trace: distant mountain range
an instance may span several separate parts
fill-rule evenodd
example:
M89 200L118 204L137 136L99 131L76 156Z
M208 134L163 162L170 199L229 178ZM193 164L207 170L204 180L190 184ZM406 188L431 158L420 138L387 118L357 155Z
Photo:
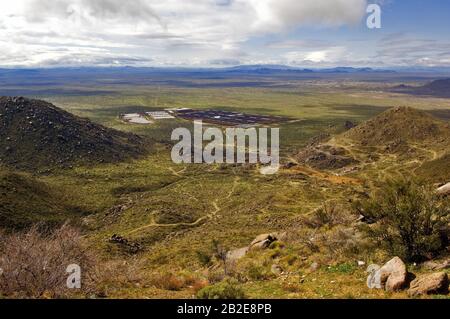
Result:
M263 88L292 87L297 80L348 77L358 77L362 79L396 76L393 71L368 68L361 68L341 67L324 69L300 68L282 65L256 65L233 66L221 68L169 68L161 67L157 68L117 67L50 68L24 69L0 69L0 95L11 96L26 96L35 97L45 95L74 95L113 94L106 88L112 85L132 85L171 86L189 88L257 87ZM80 87L80 83L90 90Z
M221 69L225 72L246 73L278 73L282 72L293 73L372 73L376 72L391 73L396 72L391 70L385 70L369 68L368 67L362 68L346 67L324 68L320 69L312 68L299 68L282 65L243 65L234 67Z
M110 73L123 72L137 74L156 73L160 74L165 73L171 74L172 73L237 73L241 72L246 73L308 73L332 73L336 74L369 73L412 73L435 74L446 74L450 73L450 67L387 67L383 68L338 66L325 68L317 67L300 67L278 64L255 64L251 65L241 65L225 67L195 67L191 66L181 67L145 67L123 66L99 67L95 66L75 67L36 68L0 68L0 74L27 74L31 75L46 72L50 72L54 74L71 72L69 73L101 73L105 74Z
M323 73L373 73L377 72L390 73L396 72L392 70L376 69L365 67L361 68L349 67L319 68L302 68L283 65L273 65L258 64L254 65L244 65L221 68L198 68L188 67L184 68L180 67L101 67L59 68L37 69L27 69L23 68L13 69L0 69L0 73L7 74L30 74L30 75L39 73L43 70L54 73L71 72L83 73L98 72L104 73L113 72L121 72L125 71L133 73L159 73L163 72L172 73L190 73L194 72L207 73L265 73Z
M450 98L450 78L446 79L442 79L436 80L422 86L418 87L411 86L407 85L401 85L394 87L393 91L397 93L403 93L419 95L426 95L433 96L437 97Z

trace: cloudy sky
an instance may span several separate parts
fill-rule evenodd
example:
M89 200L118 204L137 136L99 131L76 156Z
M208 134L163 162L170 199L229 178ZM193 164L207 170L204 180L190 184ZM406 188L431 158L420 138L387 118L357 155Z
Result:
M243 64L282 64L305 67L354 66L450 66L450 1L433 0L178 0L17 0L13 1L0 1L0 67L110 66L115 65L146 66L179 66L216 67ZM382 8L382 29L369 30L366 25L368 3L379 3Z

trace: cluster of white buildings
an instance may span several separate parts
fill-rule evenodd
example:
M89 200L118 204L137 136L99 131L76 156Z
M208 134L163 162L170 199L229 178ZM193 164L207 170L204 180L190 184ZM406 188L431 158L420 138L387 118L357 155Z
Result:
M156 111L154 112L146 112L146 114L155 120L173 119L176 118L167 112L165 111Z
M153 123L154 122L150 119L157 121L158 120L171 119L175 119L175 117L167 112L165 111L157 111L153 112L139 113L134 113L124 114L121 116L122 120L128 123L137 124L144 124L148 125Z
M122 117L123 120L129 123L136 124L149 124L153 123L146 118L146 117L141 114L137 113L132 113L128 114L124 114Z

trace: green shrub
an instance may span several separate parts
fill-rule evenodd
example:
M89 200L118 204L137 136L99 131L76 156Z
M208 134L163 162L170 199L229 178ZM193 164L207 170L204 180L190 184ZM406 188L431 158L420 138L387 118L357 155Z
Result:
M285 248L286 245L282 242L277 240L277 241L272 242L269 247L271 249L281 249Z
M282 251L278 248L274 248L276 249L271 250L269 254L270 256L270 258L274 259L278 258L282 255Z
M209 267L212 263L212 255L202 251L197 251L196 253L198 261L199 261L201 265L205 267Z
M376 245L383 248L391 254L399 256L410 262L417 262L434 257L445 250L447 238L443 235L448 227L450 205L448 201L438 196L432 188L422 186L419 182L409 179L389 180L381 191L365 201L356 203L356 208L371 225L365 225L360 227Z
M210 270L209 269L207 278L209 283L214 284L223 281L225 277L225 274L223 270Z
M241 287L236 280L228 279L212 286L208 286L200 290L197 294L197 299L245 299L245 294Z
M345 207L335 202L324 202L323 206L314 211L310 216L303 218L303 223L308 227L316 229L328 226L330 229L338 225L346 225L350 223L355 219L346 212Z
M272 273L265 267L263 265L251 264L250 264L247 269L247 274L249 279L256 281L268 280L272 277Z
M355 263L345 263L337 265L328 267L326 271L330 273L336 273L347 274L351 274L355 272L357 268Z
M294 265L294 264L298 259L299 258L295 255L290 254L286 256L281 259L281 262L288 264L290 266Z

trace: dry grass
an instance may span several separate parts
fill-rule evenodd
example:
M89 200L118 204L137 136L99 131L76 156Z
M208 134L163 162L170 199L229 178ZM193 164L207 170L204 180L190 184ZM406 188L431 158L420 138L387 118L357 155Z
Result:
M157 274L151 279L151 283L157 288L165 290L174 291L179 291L185 287L185 283L183 279L173 274L168 273L166 274Z
M95 262L93 257L83 244L79 232L68 225L61 226L61 228L47 234L42 234L36 226L26 232L9 235L0 233L0 267L2 271L0 278L0 294L6 297L17 298L57 298L72 297L81 291L68 290L66 281L69 275L66 270L69 265L75 264L80 266L82 271L82 291L86 293L91 290L93 281L91 277Z
M135 259L102 261L96 254L94 250L87 246L77 229L66 224L60 228L43 234L37 225L26 232L11 234L0 233L0 269L0 296L8 298L84 298L89 296L106 297L114 290L125 287L142 287L147 280L144 266L141 260ZM70 274L66 272L68 266L73 264L81 266L81 289L67 289L67 280Z
M196 292L204 287L209 283L205 280L197 277L187 273L181 274L177 274L168 272L166 273L156 273L151 276L150 281L151 285L159 289L170 291L180 291L187 288L192 289Z
M316 210L309 216L302 219L303 223L308 227L316 229L321 228L326 226L330 228L340 225L347 225L356 220L356 218L349 213L350 209L348 209L341 204L334 202L326 202L323 206Z

